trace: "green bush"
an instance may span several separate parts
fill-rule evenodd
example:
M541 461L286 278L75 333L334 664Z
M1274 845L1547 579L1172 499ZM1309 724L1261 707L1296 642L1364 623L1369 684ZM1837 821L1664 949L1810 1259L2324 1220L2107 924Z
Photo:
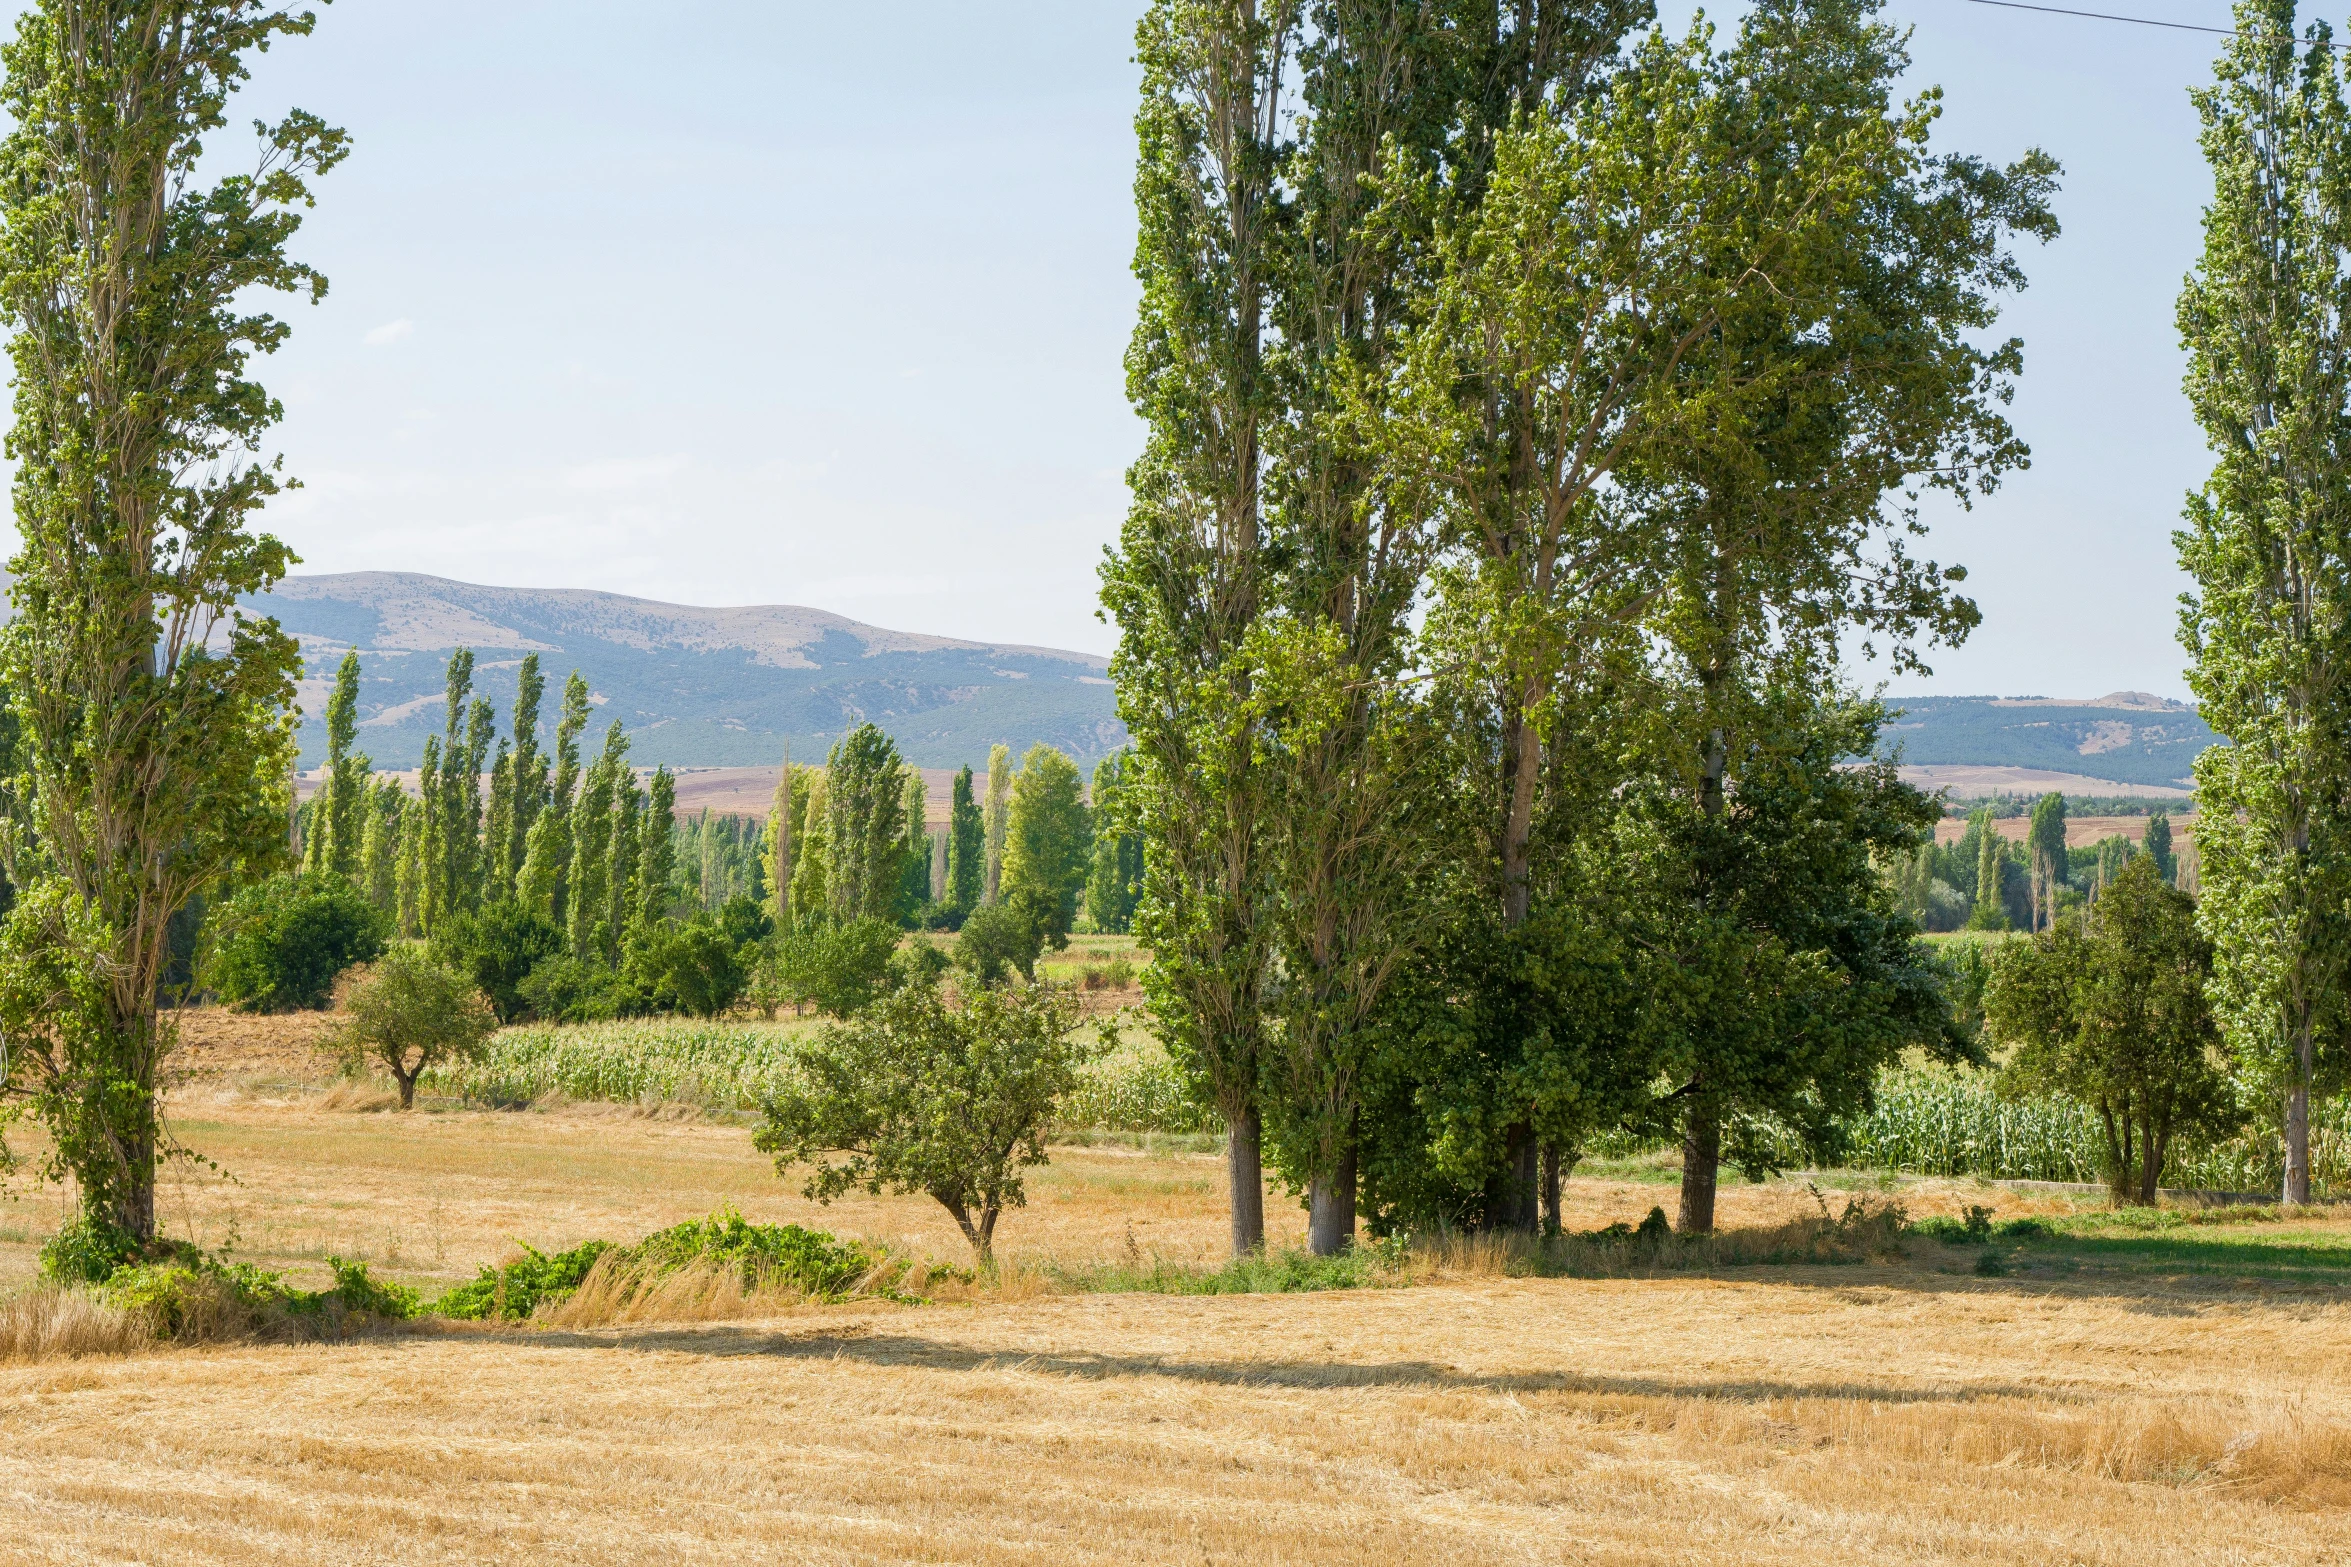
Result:
M563 938L553 925L525 905L513 900L502 900L474 913L456 915L434 933L431 944L435 957L469 978L489 998L501 1024L510 1024L534 1012L521 987L542 963L562 952Z
M901 934L895 926L881 919L867 918L843 923L808 925L782 939L777 946L777 961L791 994L814 1004L820 1011L841 1019L856 1015L891 988L891 961Z
M548 1023L589 1023L613 1020L627 1009L628 993L619 975L603 965L560 954L539 962L517 986L517 992L533 1018Z
M529 1316L544 1302L559 1300L576 1290L600 1256L614 1247L608 1241L592 1240L569 1250L551 1255L524 1244L521 1257L497 1267L483 1267L477 1279L449 1290L431 1308L437 1315L464 1320L519 1320Z
M576 1292L599 1261L607 1256L645 1283L696 1264L715 1264L734 1272L745 1291L782 1284L821 1298L837 1298L863 1279L883 1258L860 1244L793 1225L754 1225L730 1206L705 1219L689 1221L652 1234L627 1248L597 1239L553 1255L523 1244L522 1256L499 1267L483 1269L478 1279L450 1290L431 1308L440 1315L467 1320L522 1320Z
M748 977L735 942L705 915L683 925L659 927L639 937L631 946L627 958L628 978L656 1010L675 1011L702 1018L716 1017L731 1008L743 991Z
M382 913L339 876L316 874L307 876L280 875L244 889L218 908L211 920L211 957L204 970L207 984L229 1005L266 1013L325 1008L338 977L352 965L370 961L385 951L385 931Z
M139 1260L145 1250L135 1236L102 1218L85 1214L68 1223L39 1249L38 1266L43 1277L67 1284L102 1284L121 1269Z
M1001 903L973 910L963 923L954 951L954 964L981 986L1000 984L1012 970L1032 979L1046 940L1045 927L1025 909Z

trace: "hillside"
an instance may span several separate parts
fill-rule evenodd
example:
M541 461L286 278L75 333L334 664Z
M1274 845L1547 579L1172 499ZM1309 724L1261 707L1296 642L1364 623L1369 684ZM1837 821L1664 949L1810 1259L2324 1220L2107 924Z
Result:
M909 761L925 768L983 764L994 742L1021 749L1042 740L1088 762L1124 741L1103 658L1043 648L979 643L878 629L817 609L788 606L710 608L673 605L602 592L486 587L405 572L293 576L252 606L274 616L303 643L303 768L316 766L324 752L323 711L330 681L347 649L360 650L363 671L360 746L383 769L416 766L427 734L441 729L445 664L456 646L476 651L478 689L497 706L501 731L510 723L516 673L525 654L537 652L549 680L541 721L551 731L563 679L575 666L589 680L597 708L593 732L618 717L631 733L635 761L705 767L774 766L787 741L795 758L816 761L843 731L868 718L889 731Z
M2098 783L2169 789L2183 787L2191 780L2194 757L2220 740L2192 706L2139 692L2118 692L2094 699L1959 697L1889 697L1895 717L1883 733L1882 749L1899 752L1901 762L1932 772L1948 769L2026 769L2078 778L2081 783L2058 786L2077 791Z

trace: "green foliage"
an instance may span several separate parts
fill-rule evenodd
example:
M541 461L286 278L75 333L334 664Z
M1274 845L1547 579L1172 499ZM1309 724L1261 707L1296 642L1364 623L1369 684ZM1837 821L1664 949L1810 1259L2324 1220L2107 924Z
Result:
M2095 1110L2105 1137L2103 1172L2117 1200L2153 1204L2172 1145L2210 1141L2233 1130L2243 1120L2217 1059L2218 1035L2204 994L2213 954L2197 930L2193 900L2157 880L2151 860L2143 856L2124 868L2087 915L2005 951L1992 971L1985 1008L1993 1037L2017 1047L2003 1073L2004 1087L2015 1097L2057 1092Z
M462 1320L523 1320L544 1304L563 1299L576 1290L600 1257L615 1248L609 1241L594 1240L552 1255L520 1242L521 1256L504 1264L482 1268L476 1280L451 1288L429 1308L435 1315Z
M626 977L660 1010L679 1011L697 1017L716 1017L731 1008L742 993L749 977L738 945L718 923L705 914L682 925L650 927L629 946Z
M1026 1203L1021 1169L1046 1162L1042 1138L1058 1101L1072 1089L1091 1048L1073 1036L1077 1006L1065 990L1039 985L975 991L956 1006L935 986L914 987L881 999L850 1023L827 1028L801 1055L802 1080L766 1100L756 1146L774 1155L779 1173L799 1165L811 1165L807 1195L823 1203L854 1189L927 1192L955 1218L983 1266L990 1261L994 1228L1003 1208Z
M144 1244L138 1237L110 1222L104 1215L84 1213L72 1219L39 1248L38 1263L42 1277L65 1283L102 1284L119 1270L136 1262L144 1253Z
M975 798L973 770L967 765L956 774L951 793L946 904L949 910L949 928L959 927L963 919L981 904L986 885L987 837L984 816Z
M0 182L0 310L13 360L16 552L8 563L13 614L0 647L0 675L21 730L10 787L12 857L27 897L47 886L59 891L0 954L57 978L60 963L90 968L103 984L77 1001L71 1029L10 1031L9 1086L30 1098L85 1206L140 1236L152 1235L159 1138L153 1101L172 1034L155 1017L171 920L193 899L271 870L286 856L297 645L275 622L237 609L285 575L290 551L248 525L283 483L279 465L258 455L282 409L248 371L290 331L263 306L273 293L319 298L326 280L286 254L318 177L347 155L347 137L299 109L257 127L259 163L218 177L202 153L228 123L227 102L272 40L308 35L315 16L231 0L89 6L50 0L22 11L4 48L7 180Z
M2204 209L2204 250L2178 301L2178 326L2191 358L2185 388L2215 457L2210 478L2189 500L2175 543L2195 589L2183 599L2181 636L2193 662L2187 676L2204 718L2228 741L2197 758L2199 920L2216 947L2213 1005L2248 1094L2286 1102L2284 1197L2304 1202L2311 1186L2307 1140L2312 1100L2341 1080L2351 1006L2351 623L2351 553L2337 513L2351 470L2341 418L2351 387L2351 120L2337 50L2317 31L2298 50L2293 0L2241 0L2211 86L2193 93L2215 187Z
M399 1085L402 1109L411 1108L418 1075L448 1061L479 1059L497 1022L490 1002L469 980L419 948L403 944L387 952L342 998L343 1019L335 1039L347 1062L355 1067L370 1060L385 1066Z
M534 1012L521 987L536 968L564 951L563 933L526 905L509 898L449 919L433 936L430 948L437 959L466 976L489 998L501 1023L512 1023Z
M634 996L618 974L604 965L563 954L540 960L517 986L517 994L530 1018L551 1023L590 1023L614 1019L630 1009Z
M373 960L385 949L382 915L353 887L337 875L322 873L304 877L282 874L241 890L211 915L212 953L203 970L208 983L224 1001L245 1011L272 1012L320 1009L328 1004L337 979L351 966Z
M1046 936L1027 904L993 904L974 911L964 920L954 949L953 962L980 987L1001 984L1009 973L1017 971L1025 980L1035 978L1035 966L1044 949Z
M1206 1133L1221 1129L1215 1111L1200 1104L1163 1045L1154 1035L1127 1029L1108 1050L1084 1066L1073 1089L1063 1097L1054 1117L1058 1127L1146 1133Z
M1059 751L1040 743L1028 750L1012 783L999 900L1031 918L1044 941L1057 949L1066 946L1090 867L1092 844L1090 817L1082 796L1082 779L1075 765Z
M905 775L895 744L879 727L867 722L846 734L829 753L826 773L825 902L834 920L844 923L875 919L896 927L906 854Z
M1103 759L1094 770L1091 802L1096 831L1092 863L1086 889L1086 910L1096 932L1124 934L1131 931L1134 913L1141 896L1144 852L1141 837L1134 831L1120 798L1130 761L1130 753L1122 750Z
M840 924L809 924L778 939L775 958L788 994L835 1018L847 1018L861 1011L890 986L890 964L901 934L893 923L880 919L862 919Z
M714 1266L733 1274L746 1291L787 1286L819 1299L839 1299L867 1278L884 1258L863 1244L793 1225L755 1225L730 1206L704 1219L688 1221L647 1236L630 1247L595 1239L564 1252L549 1254L522 1243L520 1256L499 1266L484 1268L477 1279L448 1291L430 1308L435 1314L463 1320L523 1320L575 1293L601 1260L608 1270L623 1272L636 1287L693 1266Z

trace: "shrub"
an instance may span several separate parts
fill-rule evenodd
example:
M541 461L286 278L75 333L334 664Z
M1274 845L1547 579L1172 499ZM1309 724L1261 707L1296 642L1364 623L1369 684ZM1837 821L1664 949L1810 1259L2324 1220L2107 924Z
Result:
M476 913L456 915L435 932L431 944L435 957L469 978L489 999L501 1023L511 1023L535 1012L521 987L538 966L563 951L563 938L553 925L525 905L513 900L501 900Z
M205 968L207 982L223 1001L246 1010L268 1013L324 1008L340 975L352 965L372 960L385 949L384 921L378 910L339 876L317 874L308 876L280 875L244 889L221 906L213 916L212 955Z
M336 1040L347 1062L356 1066L371 1058L386 1067L398 1083L402 1110L412 1107L415 1084L422 1072L445 1061L479 1059L497 1022L489 1001L465 978L416 947L394 948L347 990L342 1003L346 1017Z
M139 1260L144 1250L137 1237L99 1216L85 1214L68 1223L39 1249L39 1270L44 1277L63 1283L101 1284L122 1268Z
M1024 977L1033 978L1037 960L1045 944L1045 929L1023 909L1000 903L973 910L963 924L954 951L954 964L980 986L1002 984L1009 971L1016 970Z
M927 941L917 939L899 947L892 953L888 966L889 988L897 989L936 984L952 966L947 954Z
M612 1248L611 1242L592 1240L570 1250L550 1255L523 1243L522 1256L497 1267L484 1267L476 1280L449 1290L431 1308L437 1315L466 1320L518 1320L530 1316L543 1302L558 1300L577 1289L599 1257Z
M956 1007L934 986L920 986L883 998L847 1025L827 1029L800 1057L805 1082L769 1099L755 1145L775 1156L779 1174L798 1163L815 1165L804 1190L821 1203L857 1188L928 1193L953 1215L983 1267L991 1262L993 1230L1004 1208L1026 1203L1020 1169L1045 1162L1042 1134L1057 1102L1073 1088L1092 1048L1074 1037L1075 999L1058 987L977 990Z
M747 979L735 942L705 916L679 926L658 927L633 941L627 958L628 978L656 1010L678 1011L699 1017L715 1017L727 1011L741 994Z
M838 924L806 926L785 938L778 946L778 958L787 987L823 1012L840 1019L854 1016L890 988L890 962L901 935L895 926L881 919L867 918Z
M517 991L533 1017L551 1023L586 1023L608 1021L622 1014L627 1002L626 990L617 974L602 965L561 954L539 962L517 986Z

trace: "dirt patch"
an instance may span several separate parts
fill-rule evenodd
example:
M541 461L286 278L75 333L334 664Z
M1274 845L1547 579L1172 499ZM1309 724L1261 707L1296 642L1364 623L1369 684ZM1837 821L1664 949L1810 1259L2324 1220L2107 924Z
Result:
M221 1007L197 1007L166 1014L179 1025L180 1044L170 1063L170 1079L177 1084L256 1075L280 1075L316 1079L332 1070L326 1043L336 1015L322 1011L264 1015L243 1013Z

